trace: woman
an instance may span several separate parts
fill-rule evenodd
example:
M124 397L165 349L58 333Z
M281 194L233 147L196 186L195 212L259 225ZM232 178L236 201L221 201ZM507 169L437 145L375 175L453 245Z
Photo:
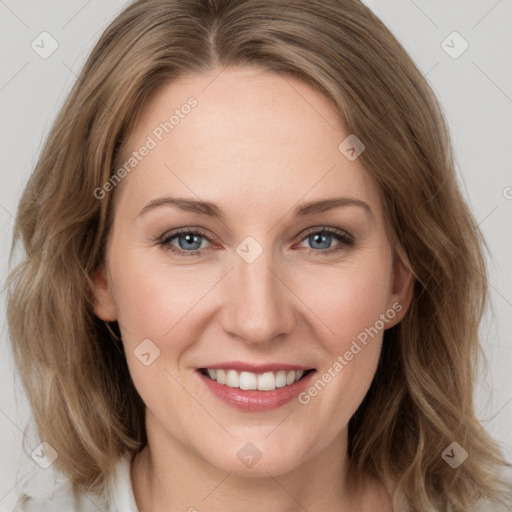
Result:
M477 331L485 300L486 283L479 230L457 186L447 130L434 95L402 47L371 11L358 1L142 0L130 4L103 33L58 117L19 206L16 236L23 241L27 257L10 275L9 322L14 352L44 445L43 453L70 481L56 487L51 499L20 498L17 510L288 510L454 510L507 509L511 495L500 472L506 462L475 416L472 396L479 345Z

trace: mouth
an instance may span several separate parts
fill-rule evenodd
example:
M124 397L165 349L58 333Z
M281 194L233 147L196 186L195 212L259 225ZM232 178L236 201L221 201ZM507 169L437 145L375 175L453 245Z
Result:
M232 388L247 391L273 391L277 389L289 387L304 379L315 370L314 368L308 369L282 369L274 371L267 371L258 373L247 371L241 371L230 368L199 368L197 371L210 380L214 381L218 384Z

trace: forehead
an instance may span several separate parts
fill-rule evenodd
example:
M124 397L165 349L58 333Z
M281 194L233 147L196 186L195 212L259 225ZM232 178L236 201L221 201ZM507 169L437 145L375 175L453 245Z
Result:
M379 207L378 191L369 178L360 160L349 161L338 147L349 134L341 122L339 114L327 99L304 83L257 68L235 68L203 75L183 77L159 90L147 104L125 144L125 159L145 145L151 148L138 161L118 192L130 199L129 205L144 207L143 203L166 194L195 197L240 211L252 208L274 210L279 203L288 208L302 199L307 200L343 195L355 197Z

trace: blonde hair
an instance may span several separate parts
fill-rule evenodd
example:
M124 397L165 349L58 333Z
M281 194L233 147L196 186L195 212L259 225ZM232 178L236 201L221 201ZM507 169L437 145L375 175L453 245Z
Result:
M101 262L114 211L115 188L101 200L92 192L110 180L119 164L124 142L149 98L161 87L184 75L199 74L231 66L256 66L300 80L324 95L338 111L345 126L367 145L360 158L380 190L396 256L410 268L415 279L412 304L402 322L385 332L380 364L368 394L349 423L349 459L353 472L376 477L406 497L414 510L469 510L477 498L503 499L505 495L494 469L505 463L496 444L487 434L474 415L473 388L480 348L477 331L486 300L486 278L480 232L458 188L447 128L434 93L398 41L375 15L358 0L138 0L127 7L103 33L57 117L18 207L14 245L21 240L27 255L9 274L8 321L14 354L40 435L60 454L55 465L69 476L75 489L102 490L120 456L135 453L145 445L144 406L130 378L116 323L103 323L94 314L91 275ZM442 450L456 440L471 456L455 471L441 457Z

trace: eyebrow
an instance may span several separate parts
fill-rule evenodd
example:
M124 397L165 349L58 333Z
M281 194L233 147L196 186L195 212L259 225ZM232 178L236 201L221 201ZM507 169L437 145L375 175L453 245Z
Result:
M185 211L212 217L223 221L223 215L221 210L218 206L211 202L188 198L168 197L162 197L153 200L146 204L139 213L138 216L143 215L151 210L161 206L173 206ZM336 208L350 206L355 206L363 208L369 217L372 217L372 211L369 205L365 202L355 198L347 197L332 198L308 202L298 206L292 210L292 215L298 217L305 217L325 212L331 209Z

